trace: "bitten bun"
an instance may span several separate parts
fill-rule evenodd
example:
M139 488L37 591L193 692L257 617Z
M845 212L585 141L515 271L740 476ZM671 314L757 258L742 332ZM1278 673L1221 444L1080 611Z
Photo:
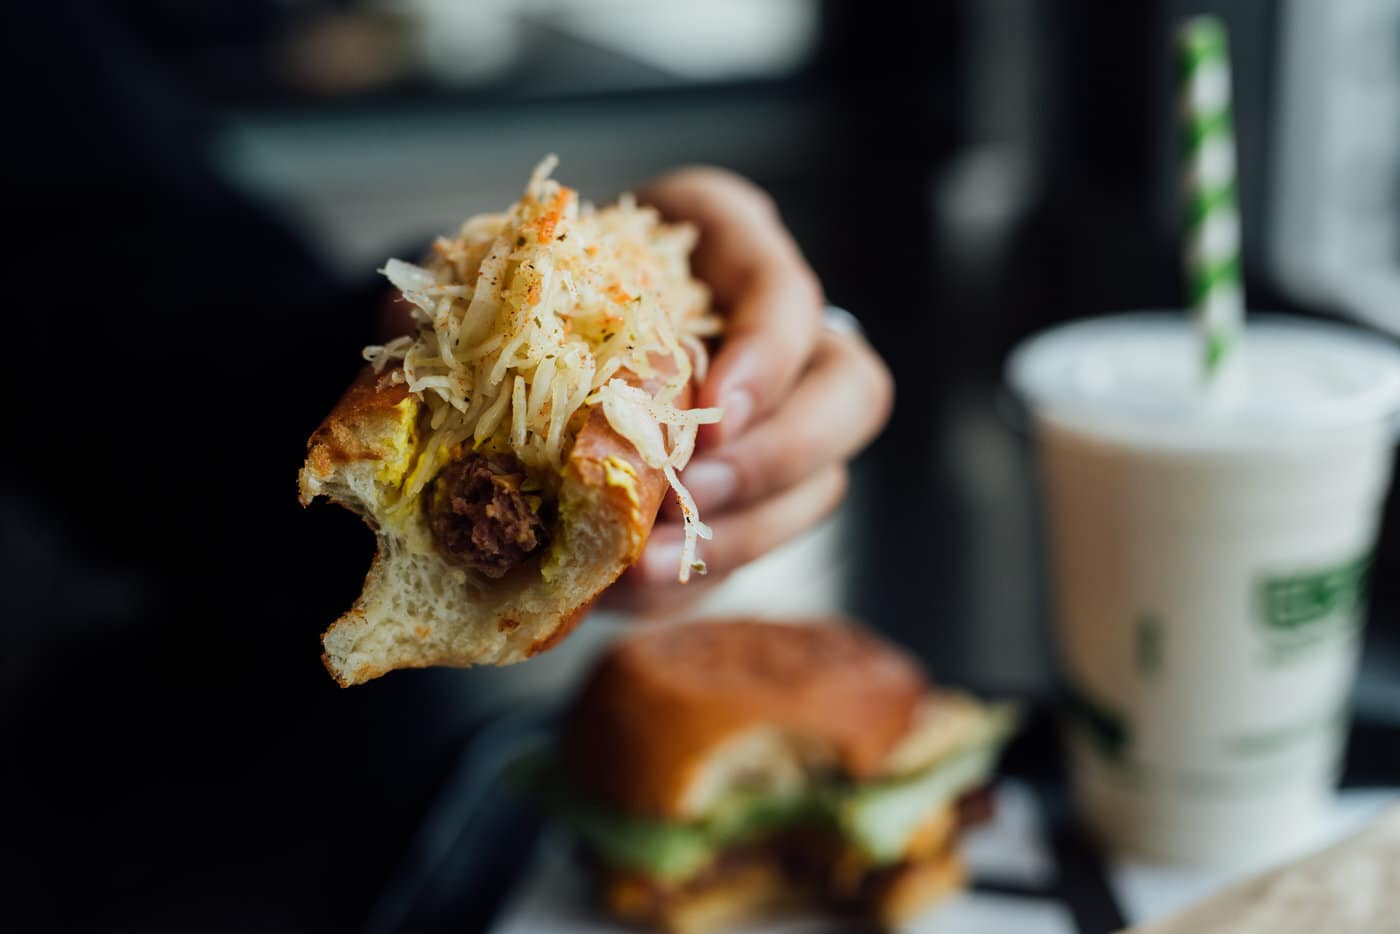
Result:
M358 684L399 668L509 664L529 658L562 640L579 622L595 598L639 557L668 484L661 471L646 466L634 447L615 433L598 407L589 411L568 456L558 492L560 520L554 540L536 561L541 571L473 585L466 574L430 549L409 549L405 540L423 520L418 512L390 522L384 472L404 456L405 422L418 417L411 394L388 373L378 377L367 369L313 434L299 484L302 504L322 495L363 516L378 536L378 550L358 600L323 633L324 664L341 686Z
M778 623L741 619L655 627L625 638L594 671L568 718L564 749L568 773L584 789L631 814L682 820L700 816L738 783L775 785L799 780L812 769L828 767L858 780L882 774L918 720L929 687L919 667L907 655L858 627L840 620Z

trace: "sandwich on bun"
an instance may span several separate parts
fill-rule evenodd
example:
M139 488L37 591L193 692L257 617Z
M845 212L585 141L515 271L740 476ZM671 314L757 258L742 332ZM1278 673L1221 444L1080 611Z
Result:
M688 408L693 378L702 378L707 360L703 339L720 330L705 287L691 276L688 259L697 235L691 226L663 223L656 212L625 198L598 210L549 177L556 160L551 156L533 173L522 199L504 213L474 216L452 237L439 238L424 266L390 259L383 272L413 310L413 332L365 351L366 369L311 437L299 481L303 505L322 495L362 515L378 537L378 550L360 597L323 635L325 666L342 686L357 684L398 668L516 663L564 639L595 598L639 557L668 486L680 500L687 534L678 578L704 570L695 553L696 538L710 535L676 474L691 457L699 425L719 420L720 410Z
M701 932L787 908L817 908L893 926L961 886L965 876L955 848L959 829L990 814L989 785L1000 750L1014 726L1012 710L984 705L959 692L932 687L913 659L863 629L836 620L789 624L738 619L659 627L637 632L619 642L597 665L567 716L559 746L521 765L522 779L578 837L608 911L624 921L666 931Z

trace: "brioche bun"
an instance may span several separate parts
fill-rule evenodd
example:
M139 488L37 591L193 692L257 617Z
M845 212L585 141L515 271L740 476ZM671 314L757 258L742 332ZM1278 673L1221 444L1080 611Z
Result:
M805 911L826 912L833 908L831 893L795 879L778 860L753 859L670 890L639 876L600 867L602 900L609 913L622 921L674 934L705 934L762 918ZM963 863L951 846L925 858L904 862L860 879L858 892L840 900L839 908L847 914L871 919L881 929L892 929L920 915L926 909L962 888L967 878ZM860 930L870 929L868 925L857 925Z
M883 774L892 755L903 746L924 705L929 685L917 664L900 650L847 621L828 619L793 624L734 619L652 627L624 638L594 670L568 718L564 743L565 764L572 781L627 813L681 821L699 817L736 784L781 786L786 782L799 782L815 768L836 770L856 780Z

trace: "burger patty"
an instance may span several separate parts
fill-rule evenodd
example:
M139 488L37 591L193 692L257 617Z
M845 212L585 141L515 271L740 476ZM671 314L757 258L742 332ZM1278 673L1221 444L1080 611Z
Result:
M540 493L522 492L527 472L514 454L483 454L472 452L448 465L433 482L431 494L425 499L430 532L440 551L453 562L475 570L491 578L500 578L547 544L549 539L549 506Z

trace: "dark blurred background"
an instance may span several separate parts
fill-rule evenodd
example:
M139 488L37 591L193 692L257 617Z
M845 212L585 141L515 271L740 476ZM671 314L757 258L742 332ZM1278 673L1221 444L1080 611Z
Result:
M383 286L371 273L389 255L411 256L470 213L507 205L541 155L558 152L561 178L600 201L678 163L710 162L741 171L771 191L834 302L854 311L895 372L899 397L891 427L860 462L843 514L742 581L767 610L838 608L871 622L921 654L938 678L1039 700L1052 682L1034 478L1018 415L1000 387L1001 362L1016 339L1053 322L1115 310L1180 305L1171 25L1183 14L1207 9L1225 16L1232 38L1250 306L1400 326L1400 4L1392 0L1091 3L1086 0L891 0L881 4L807 0L378 0L11 2L2 13L9 129L3 185L11 262L4 455L0 460L5 648L0 661L6 928L142 930L342 930L359 926L467 735L524 696L563 691L610 628L598 621L549 657L506 672L409 672L342 693L319 670L317 633L355 594L372 542L352 517L327 507L301 514L293 492L303 441L355 370ZM1400 608L1396 523L1388 520L1378 558L1359 717L1400 722Z

